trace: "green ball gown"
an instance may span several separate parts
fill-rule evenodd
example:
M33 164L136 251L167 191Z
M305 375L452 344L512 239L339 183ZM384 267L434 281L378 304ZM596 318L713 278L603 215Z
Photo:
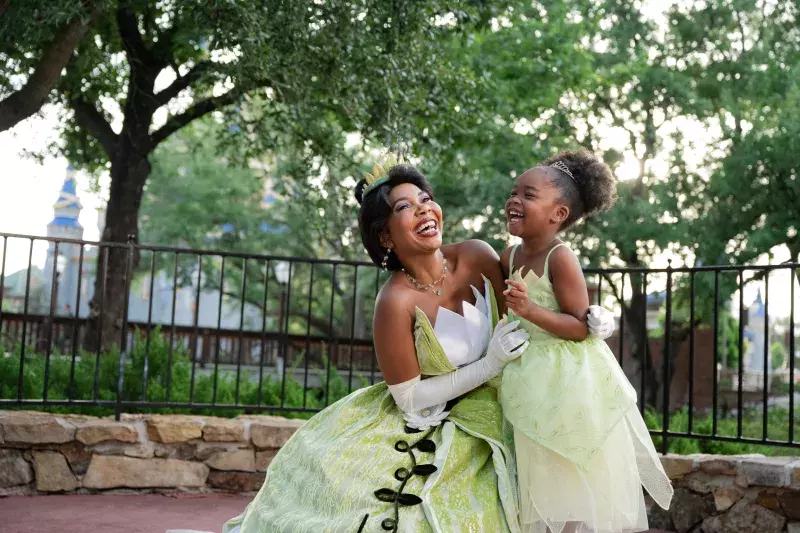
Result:
M286 443L269 466L263 487L241 515L225 524L223 533L347 533L388 531L413 533L492 532L519 532L518 499L513 449L513 431L502 416L495 380L435 409L425 410L406 421L384 382L354 392L314 416ZM485 279L483 294L473 288L477 303L463 302L463 316L440 307L434 324L417 308L414 332L416 354L423 377L447 374L483 356L498 315L496 300L489 281Z

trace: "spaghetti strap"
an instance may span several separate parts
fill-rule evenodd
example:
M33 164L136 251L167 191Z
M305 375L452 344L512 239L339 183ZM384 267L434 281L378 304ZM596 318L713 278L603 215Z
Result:
M514 271L514 257L516 252L519 245L514 245L516 246L513 246L510 254L509 263L509 268L508 277L510 278L512 275Z
M565 243L560 243L551 248L546 257L544 265L543 277L549 279L549 261L550 257L554 251L558 248L563 246L568 248ZM512 254L513 257L513 251Z

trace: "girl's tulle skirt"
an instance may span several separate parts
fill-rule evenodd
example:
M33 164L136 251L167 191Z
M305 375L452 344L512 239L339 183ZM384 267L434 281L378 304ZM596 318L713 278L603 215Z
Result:
M504 414L514 427L522 528L527 533L631 533L649 529L642 487L666 510L674 493L636 404L636 394L606 344L593 338L580 343L563 341L533 346L518 360L507 366L502 379L501 398Z

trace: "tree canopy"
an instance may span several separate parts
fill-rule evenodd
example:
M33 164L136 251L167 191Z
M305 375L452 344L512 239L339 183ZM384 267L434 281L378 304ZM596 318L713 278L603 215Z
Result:
M503 3L463 1L385 2L376 0L332 1L215 1L189 4L175 1L123 0L93 4L64 0L44 11L34 2L13 2L2 16L0 51L8 77L0 96L26 96L33 90L37 63L52 53L63 25L80 20L91 24L84 39L78 41L52 91L42 82L38 89L63 109L60 141L53 147L76 165L95 172L109 171L111 180L103 242L123 242L138 235L138 218L143 192L151 170L150 155L162 142L193 121L215 112L225 113L227 123L238 128L241 152L252 155L288 145L307 158L328 151L332 129L358 133L389 145L407 136L418 117L427 121L432 131L444 131L459 121L449 119L457 108L467 112L477 80L443 55L443 47L463 32L486 24ZM105 297L104 338L119 338L114 326L122 315L124 278L98 275L94 300ZM109 253L108 272L123 272L123 255Z

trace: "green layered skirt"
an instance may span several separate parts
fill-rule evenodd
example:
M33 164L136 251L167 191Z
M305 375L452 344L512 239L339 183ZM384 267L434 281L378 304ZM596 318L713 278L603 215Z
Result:
M383 532L519 532L512 430L504 423L495 389L487 385L473 391L450 404L450 414L442 424L422 432L408 428L384 382L352 393L315 416L293 435L271 463L261 490L242 515L226 523L223 532L260 533Z

